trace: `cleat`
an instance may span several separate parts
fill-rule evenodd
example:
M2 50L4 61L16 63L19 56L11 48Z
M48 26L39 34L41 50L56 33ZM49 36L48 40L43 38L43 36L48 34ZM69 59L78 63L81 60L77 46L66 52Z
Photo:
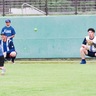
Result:
M79 63L82 64L86 64L86 60L83 60Z

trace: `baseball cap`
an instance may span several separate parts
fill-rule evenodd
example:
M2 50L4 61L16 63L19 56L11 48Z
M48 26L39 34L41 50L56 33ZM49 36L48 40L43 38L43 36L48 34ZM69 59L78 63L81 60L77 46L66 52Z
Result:
M11 20L10 19L6 19L5 22L6 23L11 23Z

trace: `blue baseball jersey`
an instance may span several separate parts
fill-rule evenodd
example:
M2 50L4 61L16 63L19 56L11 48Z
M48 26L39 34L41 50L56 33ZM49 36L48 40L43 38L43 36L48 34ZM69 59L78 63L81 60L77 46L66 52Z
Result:
M15 51L15 47L12 40L8 40L5 42L4 43L1 39L0 42L0 43L2 51L3 52L12 53L10 52Z
M6 25L4 28L3 26L1 33L6 33L4 34L8 37L16 34L16 33L13 27L11 26L7 27ZM13 40L13 38L9 38L12 40Z
M4 56L3 55L2 49L0 44L0 56Z

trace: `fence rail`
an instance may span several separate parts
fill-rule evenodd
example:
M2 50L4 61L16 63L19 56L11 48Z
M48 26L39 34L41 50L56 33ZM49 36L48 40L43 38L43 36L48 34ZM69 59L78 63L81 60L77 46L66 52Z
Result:
M45 15L58 14L96 14L96 0L0 0L0 14L4 16L6 15L33 15L33 14L37 15L39 14L43 15L47 14ZM22 13L22 4L25 4L23 3L27 3L27 4L23 6L23 14ZM46 14L42 14L43 11ZM35 8L33 8L29 7L32 6ZM40 10L39 12L37 11ZM29 4L30 6L28 6ZM41 14L40 12L41 10Z

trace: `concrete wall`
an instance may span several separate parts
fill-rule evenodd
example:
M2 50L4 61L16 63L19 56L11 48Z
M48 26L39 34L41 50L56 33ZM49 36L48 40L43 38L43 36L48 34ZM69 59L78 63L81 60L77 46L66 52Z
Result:
M74 15L76 16L52 16L32 17L31 16L27 17L0 17L0 30L4 25L5 27L5 22L4 22L6 18L8 18L12 20L12 25L15 29L16 31L16 35L14 39L14 43L17 51L18 53L17 58L75 58L80 57L79 50L82 43L83 39L87 34L87 29L91 27L93 27L95 30L96 24L96 17L94 16L78 16ZM34 31L34 27L35 28L39 29L36 31Z

